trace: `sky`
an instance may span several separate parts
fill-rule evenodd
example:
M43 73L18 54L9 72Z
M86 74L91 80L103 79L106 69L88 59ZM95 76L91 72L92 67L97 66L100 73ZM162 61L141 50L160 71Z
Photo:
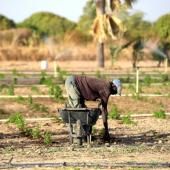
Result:
M79 18L82 14L83 8L88 0L0 0L0 14L4 15L9 18L15 21L16 22L20 22L32 15L33 13L43 11L48 11L67 18L73 21L77 22ZM138 0L133 6L133 10L136 11L140 11L144 12L144 19L151 21L153 21L157 20L160 16L170 12L170 0Z

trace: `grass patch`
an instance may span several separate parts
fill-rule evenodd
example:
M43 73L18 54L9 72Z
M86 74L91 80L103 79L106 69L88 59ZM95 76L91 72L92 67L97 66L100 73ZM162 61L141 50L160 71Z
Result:
M29 128L26 123L25 120L25 118L21 115L22 114L18 112L14 114L9 117L8 122L8 123L12 123L16 125L19 130L20 130L22 134L28 137L30 137L34 139L38 139L42 140L43 139L44 144L48 145L52 143L52 140L51 133L46 131L42 133L39 127Z
M132 120L131 113L128 113L128 114L122 117L121 119L123 124L128 124L126 125L134 124L136 123Z
M119 120L120 119L120 115L118 111L118 108L114 105L108 115L109 118L111 119L115 119Z
M159 110L154 112L153 114L155 118L164 119L166 118L166 114L164 109L162 108Z
M21 114L22 113L17 112L16 113L10 116L8 122L8 123L12 123L16 125L19 130L24 131L25 127L26 127L25 120Z

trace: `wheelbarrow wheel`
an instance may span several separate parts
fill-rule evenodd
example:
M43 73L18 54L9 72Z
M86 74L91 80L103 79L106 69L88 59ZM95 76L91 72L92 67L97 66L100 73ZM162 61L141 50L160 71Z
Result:
M78 145L82 145L82 134L81 121L79 120L77 120L76 125L76 129L77 141Z

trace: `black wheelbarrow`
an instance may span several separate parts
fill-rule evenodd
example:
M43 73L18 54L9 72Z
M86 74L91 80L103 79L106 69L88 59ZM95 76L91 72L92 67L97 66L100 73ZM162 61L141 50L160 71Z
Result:
M66 108L62 109L58 109L59 112L61 117L65 123L67 123L69 127L69 136L70 142L71 144L75 143L74 139L76 139L78 145L82 145L83 143L83 139L87 140L88 144L92 143L91 142L91 140L92 126L95 125L97 120L98 120L99 116L101 113L101 109L99 108Z

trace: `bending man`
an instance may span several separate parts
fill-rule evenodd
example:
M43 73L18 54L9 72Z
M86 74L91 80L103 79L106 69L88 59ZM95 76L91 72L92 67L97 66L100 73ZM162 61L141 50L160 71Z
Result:
M101 101L102 109L102 115L103 123L105 130L104 136L104 140L109 141L110 139L110 135L109 135L107 118L108 116L107 106L109 97L112 93L112 95L118 94L121 95L121 92L122 88L120 80L116 79L111 82L107 82L103 80L85 76L79 76L75 75L77 76L70 76L66 79L65 84L66 91L68 96L68 100L70 107L77 108L87 107L85 105L85 100L90 101L94 101L98 99L102 100Z

